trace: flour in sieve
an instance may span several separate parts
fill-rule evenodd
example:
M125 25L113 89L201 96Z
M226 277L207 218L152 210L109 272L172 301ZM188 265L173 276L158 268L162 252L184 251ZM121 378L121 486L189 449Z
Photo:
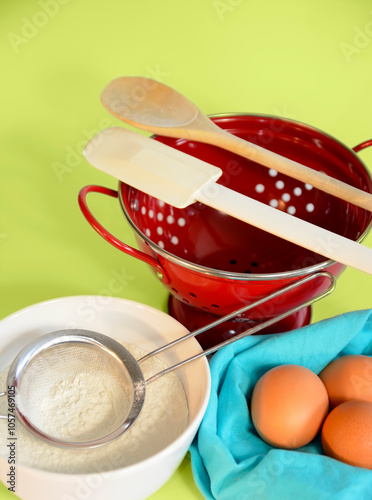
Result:
M24 398L17 398L17 404L19 408L35 426L54 437L65 440L71 440L75 439L87 441L108 433L116 428L124 416L129 413L131 399L119 381L109 373L101 371L96 372L80 370L65 378L60 378L49 386L40 387L37 383L33 383L32 399L27 396L27 411L25 407Z
M36 427L56 438L67 441L75 440L80 441L87 441L107 435L118 427L129 412L132 398L127 378L123 376L124 371L120 368L113 357L109 356L103 351L92 347L73 344L67 347L63 344L53 347L31 361L24 372L22 378L20 394L16 396L16 403L22 414Z
M161 377L146 387L146 397L143 409L137 421L129 431L113 442L98 448L87 450L68 450L49 445L41 441L25 430L19 422L16 427L18 463L35 468L56 472L77 473L102 472L130 465L145 459L162 450L181 434L188 424L188 410L187 401L183 386L176 373L170 373ZM49 421L49 430L72 434L79 432L81 437L80 421L92 422L92 428L87 427L88 434L93 431L99 421L105 420L111 404L116 397L121 397L112 386L112 381L105 380L101 373L87 377L83 373L73 374L70 378L57 386L51 402L38 398L43 410L43 417L39 417L38 424L43 420L43 425ZM165 368L165 364L154 356L141 366L146 378ZM77 404L77 408L83 408L82 412L77 411L73 424L68 424L63 420L64 405ZM0 420L0 454L6 456L7 448L6 420ZM123 344L137 360L147 353L135 346ZM0 376L0 388L6 385L7 369ZM6 398L0 398L0 414L6 410ZM83 391L77 391L77 386L83 387ZM79 392L80 396L76 401L76 393ZM34 407L37 411L39 402ZM88 408L84 405L88 402Z

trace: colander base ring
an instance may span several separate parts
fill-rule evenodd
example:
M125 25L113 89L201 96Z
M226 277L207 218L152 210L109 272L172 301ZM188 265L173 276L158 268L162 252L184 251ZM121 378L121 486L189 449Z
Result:
M193 331L212 322L219 317L211 313L202 311L179 300L170 293L168 300L168 313L190 331ZM214 346L221 341L226 340L261 322L256 320L250 320L243 316L226 322L219 326L198 335L197 339L204 350ZM310 305L276 323L270 327L268 327L259 332L261 334L280 333L293 330L307 325L311 322L312 310Z

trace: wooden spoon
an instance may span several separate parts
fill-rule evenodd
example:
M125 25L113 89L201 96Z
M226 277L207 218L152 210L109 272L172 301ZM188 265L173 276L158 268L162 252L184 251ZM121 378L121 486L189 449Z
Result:
M324 174L237 137L225 131L216 125L191 102L180 93L164 84L150 78L129 76L116 79L109 83L102 93L101 98L103 105L115 116L121 120L133 126L153 133L171 137L184 138L218 146L260 164L278 171L367 210L372 211L372 195Z

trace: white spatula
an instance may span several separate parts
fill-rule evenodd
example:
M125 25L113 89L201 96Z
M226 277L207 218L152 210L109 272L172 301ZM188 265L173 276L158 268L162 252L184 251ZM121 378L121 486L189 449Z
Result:
M101 132L88 143L84 151L85 158L95 167L128 184L177 208L183 208L197 201L214 208L234 217L338 262L372 274L372 250L356 242L264 204L216 183L223 171L219 168L135 132L114 126Z

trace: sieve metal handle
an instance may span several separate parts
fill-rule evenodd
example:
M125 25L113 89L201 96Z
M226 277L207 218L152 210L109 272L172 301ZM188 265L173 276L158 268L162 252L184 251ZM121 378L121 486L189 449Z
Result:
M139 250L134 248L120 240L113 235L99 223L88 207L86 199L87 195L92 192L108 195L114 198L118 198L118 192L115 190L101 186L95 185L88 185L81 189L78 196L78 200L81 211L88 222L99 235L116 248L131 256L143 261L156 269L158 278L165 284L169 284L170 281L165 271L157 259Z
M185 364L189 362L212 353L226 346L255 333L281 320L305 307L309 306L329 294L334 290L336 282L335 277L330 273L325 271L321 271L313 274L308 275L281 289L263 298L222 317L217 320L190 333L149 353L138 360L139 364L153 356L168 349L181 342L191 337L194 337L240 314L256 307L304 284L314 279L321 277L325 277L329 279L330 283L327 289L314 297L309 299L285 312L248 329L241 333L227 340L201 352L189 358L163 370L145 380L147 384L154 381L163 375L181 367Z

